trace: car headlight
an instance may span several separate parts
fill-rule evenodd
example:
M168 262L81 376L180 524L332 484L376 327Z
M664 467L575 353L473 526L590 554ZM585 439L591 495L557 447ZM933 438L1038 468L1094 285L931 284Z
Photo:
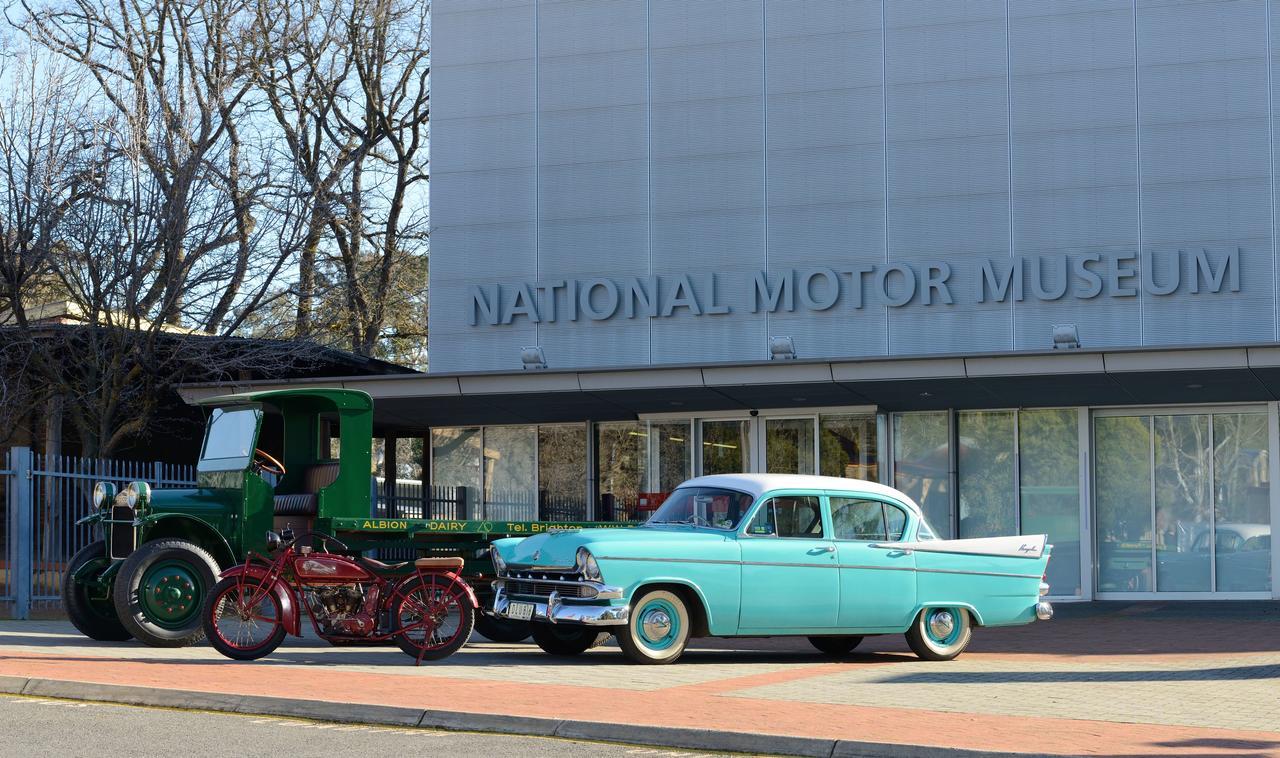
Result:
M597 562L593 555L584 547L580 547L577 552L577 563L583 575L587 580L594 581L600 581L602 578L600 570Z
M94 487L92 496L94 507L99 509L107 506L115 499L116 493L116 487L112 484L108 482L97 482Z
M506 570L506 565L499 552L496 546L490 546L490 556L496 573L500 575L504 574Z
M141 506L145 506L149 500L150 493L150 489L147 483L140 481L134 481L129 484L125 491L127 504L132 508L137 508Z

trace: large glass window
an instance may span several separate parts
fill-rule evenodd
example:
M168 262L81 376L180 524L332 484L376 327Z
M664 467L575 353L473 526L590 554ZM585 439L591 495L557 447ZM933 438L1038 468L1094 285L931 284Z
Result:
M1270 533L1266 414L1256 413L1194 413L1121 416L1099 415L1094 422L1096 456L1095 475L1098 557L1098 588L1100 592L1267 592L1270 588Z
M976 411L957 413L958 438L959 538L991 537L1015 533L1017 527L1016 518L1014 411Z
M691 421L675 421L673 422L654 422L650 424L648 437L649 453L646 470L648 477L647 492L669 493L680 484L691 477Z
M432 430L431 438L432 450L432 483L434 487L457 487L465 490L470 512L476 513L479 506L482 483L482 456L481 432L480 428L438 428ZM432 511L444 515L453 515L454 511Z
M815 474L814 455L814 422L813 418L797 419L785 419L769 418L764 420L765 434L766 473L805 474Z
M599 518L606 520L617 520L633 518L639 494L647 489L646 474L648 439L648 428L644 422L601 423L597 427L597 453L599 504Z
M586 519L587 514L586 488L587 474L587 444L585 424L538 426L538 479L539 519L570 521Z
M784 496L770 499L760 507L747 530L749 534L757 536L773 536L785 538L798 538L821 539L824 532L822 522L819 497L809 496Z
M1021 533L1026 534L1046 533L1053 548L1047 579L1053 595L1081 596L1079 422L1077 409L1022 410L1018 415Z
M537 511L536 445L537 441L536 427L530 426L512 426L508 427L486 427L483 434L484 448L484 513L486 518L521 520L535 520Z
M894 486L917 502L923 510L926 518L943 539L951 536L950 449L948 412L910 413L895 414L893 418Z
M878 433L876 416L868 414L856 415L824 415L819 418L820 475L860 479L879 482L878 455Z
M701 422L702 442L702 464L701 471L703 475L742 473L751 471L750 425L748 420L706 420Z

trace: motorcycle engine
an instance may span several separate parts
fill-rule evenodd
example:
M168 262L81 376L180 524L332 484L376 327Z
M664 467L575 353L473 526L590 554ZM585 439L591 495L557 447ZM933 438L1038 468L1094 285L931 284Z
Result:
M359 584L310 587L305 588L307 601L323 635L368 636L376 631L376 609L379 592L377 586L365 587Z

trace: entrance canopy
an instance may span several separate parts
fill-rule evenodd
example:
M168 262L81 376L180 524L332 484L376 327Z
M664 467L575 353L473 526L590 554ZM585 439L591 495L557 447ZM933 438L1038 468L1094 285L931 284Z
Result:
M343 377L286 381L222 382L184 385L179 389L187 403L233 392L309 387L338 387L363 390L375 399L375 427L405 435L441 426L624 420L652 413L693 413L710 411L872 405L891 411L1033 407L1168 404L1267 401L1280 399L1280 345L1111 351L1081 349L1034 353L829 361L779 361L692 366Z

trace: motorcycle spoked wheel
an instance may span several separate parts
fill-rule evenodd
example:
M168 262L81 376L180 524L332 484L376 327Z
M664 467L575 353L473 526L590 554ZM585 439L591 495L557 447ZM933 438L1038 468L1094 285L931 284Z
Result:
M270 654L280 645L286 634L282 621L282 611L275 593L268 591L250 607L254 595L259 593L259 586L253 579L245 580L239 577L227 577L218 582L208 596L202 615L202 622L208 641L224 656L237 660L254 660Z
M428 575L421 578L412 578L404 585L394 604L393 619L397 633L394 638L402 651L416 660L439 660L453 654L467 642L474 628L475 611L464 585L439 575ZM428 623L414 627L426 618Z

